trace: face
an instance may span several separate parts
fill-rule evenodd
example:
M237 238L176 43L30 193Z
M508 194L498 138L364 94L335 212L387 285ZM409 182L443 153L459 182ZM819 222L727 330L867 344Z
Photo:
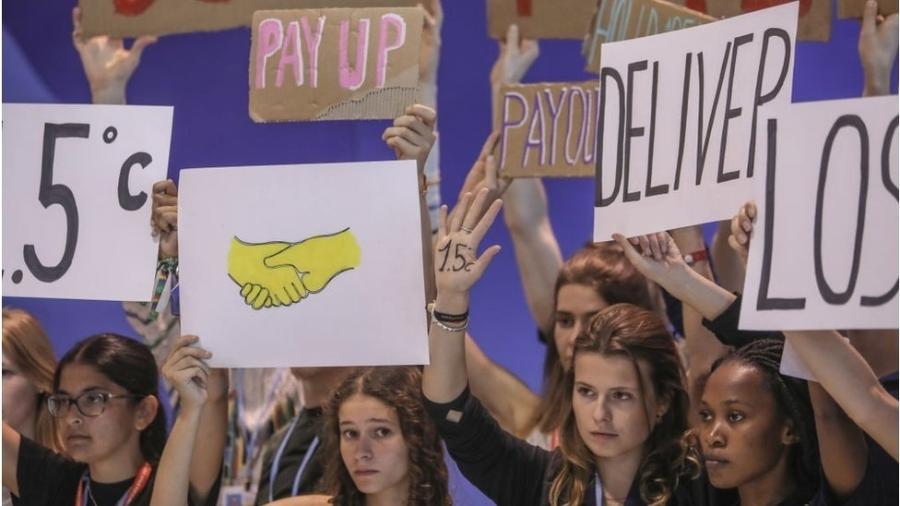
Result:
M67 454L76 461L90 463L106 460L123 454L130 455L136 446L139 452L140 431L147 427L154 418L158 405L155 397L150 396L139 401L126 398L117 398L108 400L103 411L99 416L91 417L82 415L73 404L57 419ZM115 395L125 395L130 394L123 387L115 383L90 365L75 363L65 366L61 373L58 394L67 395L72 399L85 392L105 392Z
M593 454L600 458L612 458L643 454L645 443L651 431L651 423L655 423L657 416L665 412L665 407L659 404L652 392L652 385L649 368L641 361L637 362L647 392L643 396L634 365L630 358L615 356L604 356L597 353L583 352L576 356L574 362L575 382L572 400L578 431L582 439Z
M3 420L15 429L21 432L32 433L33 429L24 427L25 424L33 422L36 411L36 402L37 390L13 363L3 356L2 365L2 406Z
M557 294L557 301L555 314L554 335L555 344L564 370L568 371L571 366L575 339L594 315L609 305L590 286L579 284L566 284L561 287Z
M704 390L701 401L699 437L710 481L716 488L733 488L752 482L773 470L780 459L787 457L788 447L795 439L789 424L778 412L776 400L765 380L764 375L755 367L737 362L730 361L723 364L710 375Z
M340 407L338 413L340 433L340 451L344 463L357 488L365 494L394 493L405 494L408 489L408 451L395 410L378 399L361 394L355 394L347 399Z

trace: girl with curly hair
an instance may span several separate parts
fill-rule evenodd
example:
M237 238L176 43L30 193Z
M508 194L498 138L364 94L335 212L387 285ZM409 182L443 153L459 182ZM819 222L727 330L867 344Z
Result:
M307 506L331 504L345 506L407 505L412 506L447 506L451 504L447 471L437 430L425 411L421 394L421 373L416 367L376 367L360 369L350 375L335 392L326 408L323 441L323 455L337 455L327 463L323 479L324 489L329 495L307 496L284 499L271 504L281 506Z

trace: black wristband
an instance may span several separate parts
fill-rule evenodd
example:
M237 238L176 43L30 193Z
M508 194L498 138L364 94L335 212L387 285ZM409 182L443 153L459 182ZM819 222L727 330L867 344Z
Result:
M469 312L467 311L462 314L452 314L442 313L434 309L433 313L433 317L437 320L443 323L461 323L467 321L469 316Z

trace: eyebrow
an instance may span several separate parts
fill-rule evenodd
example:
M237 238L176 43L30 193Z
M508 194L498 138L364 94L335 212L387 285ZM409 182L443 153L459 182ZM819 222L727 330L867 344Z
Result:
M641 390L637 387L629 386L618 385L616 386L612 386L606 390L625 390L637 391ZM597 387L585 382L581 381L575 381L575 386L585 386L592 389L597 390Z
M86 392L94 390L107 391L107 389L103 387L99 386L90 386L81 390L78 394L79 395ZM58 389L58 393L64 394L69 396L73 395L63 389Z

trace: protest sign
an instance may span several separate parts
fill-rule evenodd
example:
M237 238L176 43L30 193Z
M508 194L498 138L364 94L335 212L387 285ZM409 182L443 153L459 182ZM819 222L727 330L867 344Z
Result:
M898 256L898 125L897 96L795 104L766 115L759 157L763 163L754 182L758 213L752 236L740 318L742 329L797 330L897 328Z
M204 346L213 353L212 365L220 367L261 367L425 364L428 360L418 173L414 161L359 163L195 169L181 171L179 209L180 288L183 332L200 336Z
M3 292L10 296L103 300L146 301L151 298L158 252L157 243L150 233L151 198L153 182L166 178L173 113L172 107L81 105L3 104Z
M601 0L594 17L583 50L589 72L599 73L600 65L600 46L605 43L625 40L692 27L714 21L716 18L664 0Z
M837 5L838 18L842 19L847 18L859 18L863 17L866 0L838 0ZM878 8L878 13L886 16L898 12L898 3L893 0L877 0Z
M535 39L571 39L582 40L587 33L590 20L593 16L597 6L597 0L486 0L489 36L496 39L505 39L508 27L512 24L518 25L520 36Z
M418 80L419 46L422 29L422 12L417 8L383 8L349 9L258 11L253 16L250 67L250 116L256 122L303 120L372 119L390 119L402 114L405 108L416 101Z
M85 36L108 35L115 37L133 37L143 35L161 35L177 33L220 30L250 25L253 13L258 10L273 9L307 9L337 7L357 8L374 7L417 6L417 0L79 0L82 26Z
M741 203L753 194L750 181L759 162L754 156L759 135L758 114L790 103L797 8L796 2L684 30L602 45L603 63L600 78L599 132L594 241L607 241L617 232L630 236L730 218Z
M594 176L597 138L597 107L599 92L596 82L576 83L550 83L501 86L494 116L496 129L501 133L498 158L500 174L505 177L590 177Z
M797 39L803 41L826 41L830 38L831 18L831 0L799 0L799 24L797 30ZM729 17L787 3L794 0L671 0L699 12L704 12L717 18L722 17Z

